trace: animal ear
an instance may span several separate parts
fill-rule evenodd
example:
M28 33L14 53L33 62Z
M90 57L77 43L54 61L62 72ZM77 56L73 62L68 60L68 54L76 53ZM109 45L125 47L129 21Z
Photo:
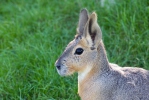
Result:
M87 23L88 19L88 13L87 9L83 9L80 11L79 20L77 31L79 35L82 35L84 31L85 24Z
M100 42L102 37L102 33L99 26L97 22L97 16L95 12L93 12L90 16L87 23L86 23L83 35L86 39L88 41L89 45L91 48L92 49L93 49L97 48Z

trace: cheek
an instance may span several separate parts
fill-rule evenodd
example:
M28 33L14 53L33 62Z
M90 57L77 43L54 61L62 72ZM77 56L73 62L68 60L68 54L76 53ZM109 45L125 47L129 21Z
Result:
M76 64L78 64L80 60L80 58L76 56L74 56L72 57L70 59L70 57L66 60L66 64L68 67L75 68L76 66Z
M79 56L75 56L73 57L70 59L69 59L68 63L67 63L69 67L73 67L74 69L77 68L80 63L80 57Z
M81 57L76 55L76 56L71 57L73 58L68 59L68 63L67 61L68 66L77 68L78 67L79 67L82 61L81 62L82 58Z
M73 64L78 68L86 66L87 60L87 56L85 55L81 56L76 56L75 55Z
M93 52L90 56L90 59L93 60L97 58L97 52Z
M80 56L80 62L83 62L81 63L84 67L85 66L97 59L97 52L95 51L96 52L91 52L87 54L84 54L82 58Z
M73 58L74 62L75 63L79 63L80 61L80 56L74 56L74 60Z

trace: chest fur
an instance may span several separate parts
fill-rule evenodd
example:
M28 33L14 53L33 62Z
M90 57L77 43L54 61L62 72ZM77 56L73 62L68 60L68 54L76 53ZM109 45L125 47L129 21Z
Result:
M78 80L78 91L79 95L81 98L81 100L109 100L111 98L112 94L113 87L109 79L109 83L107 78L105 81L105 78L94 77L90 77L89 80L82 80L80 83Z

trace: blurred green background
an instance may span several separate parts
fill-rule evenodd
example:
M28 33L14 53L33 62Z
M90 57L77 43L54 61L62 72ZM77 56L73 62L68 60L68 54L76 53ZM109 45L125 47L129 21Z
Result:
M87 8L90 12L95 11L98 15L98 21L102 30L104 43L106 48L108 57L110 62L119 64L121 66L138 66L149 70L149 0L116 0L112 3L107 0L102 5L100 0L44 0L1 0L0 3L0 100L78 100L80 99L77 94L77 74L67 77L60 77L57 72L55 68L54 64L56 60L60 55L63 51L66 45L73 39L76 32L77 22L78 24L79 13L82 8Z

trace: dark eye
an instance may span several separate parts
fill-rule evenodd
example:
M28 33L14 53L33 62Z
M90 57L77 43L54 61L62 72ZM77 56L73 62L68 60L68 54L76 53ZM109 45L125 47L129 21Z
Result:
M80 55L82 54L84 50L81 48L77 48L75 52L75 54Z

